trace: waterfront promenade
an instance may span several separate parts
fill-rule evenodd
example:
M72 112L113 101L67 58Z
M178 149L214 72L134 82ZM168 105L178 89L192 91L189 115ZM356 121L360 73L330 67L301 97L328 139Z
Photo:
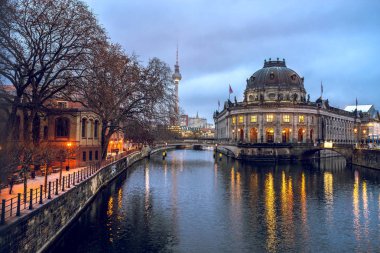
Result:
M52 199L63 194L69 189L85 181L98 171L110 164L117 161L139 150L134 149L112 156L107 160L100 162L92 163L85 167L80 167L72 168L69 170L62 170L62 181L59 183L60 172L49 175L47 180L48 182L46 189L44 188L45 176L37 176L33 179L28 179L27 184L27 190L24 194L24 183L14 184L11 195L9 192L9 186L1 190L0 197L1 201L0 212L0 225L11 222L26 213L28 213L40 207Z

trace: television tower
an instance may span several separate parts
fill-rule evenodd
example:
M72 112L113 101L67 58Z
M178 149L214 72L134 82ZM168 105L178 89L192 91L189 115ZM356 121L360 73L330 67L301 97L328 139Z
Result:
M179 110L179 102L178 89L179 83L182 78L181 73L180 75L178 56L178 45L177 43L176 58L176 64L174 65L175 69L175 70L172 76L175 86L175 92L174 97L175 95L174 101L175 99L175 105L174 109L176 121L175 124L178 124Z

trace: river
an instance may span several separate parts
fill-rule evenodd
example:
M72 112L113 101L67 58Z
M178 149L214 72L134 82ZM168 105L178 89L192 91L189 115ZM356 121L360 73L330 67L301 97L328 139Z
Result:
M163 161L159 153L135 164L99 194L70 229L68 229L49 251L53 252L285 252L380 252L380 172L364 169L346 167L343 158L327 158L318 162L299 164L266 164L244 163L225 157L220 161L214 162L212 151L176 150L168 152L167 159Z

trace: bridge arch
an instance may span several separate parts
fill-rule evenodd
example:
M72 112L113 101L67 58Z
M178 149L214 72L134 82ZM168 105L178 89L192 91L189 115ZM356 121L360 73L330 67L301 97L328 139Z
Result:
M329 150L339 154L345 158L347 162L351 162L353 154L353 149L352 145L349 145L349 147L341 147L329 148L317 147L310 149L306 149L301 153L301 157L305 158L309 158L310 157L316 153L323 150Z

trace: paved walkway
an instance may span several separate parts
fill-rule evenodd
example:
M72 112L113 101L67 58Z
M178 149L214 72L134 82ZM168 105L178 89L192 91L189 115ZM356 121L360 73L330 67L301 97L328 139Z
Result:
M24 183L18 183L20 184L15 184L13 185L12 194L9 194L9 185L7 188L3 188L1 191L0 195L0 199L9 199L15 197L17 197L17 194L20 193L22 194L24 189ZM33 179L29 178L27 181L27 188L30 189L35 189L40 187L40 185L44 185L45 180L45 176L37 176ZM81 169L86 168L84 167L79 167L77 168L72 168L68 171L67 172L64 168L61 176L65 176L74 172L76 172ZM48 183L49 181L53 182L57 179L59 179L59 172L58 172L48 175Z
M24 183L18 183L20 184L15 184L13 185L12 194L9 194L9 186L6 188L1 189L0 196L0 200L5 199L7 200L17 196L18 192L19 193L23 194L24 188ZM27 181L27 189L35 189L40 187L40 185L44 185L45 176L37 176L33 179L29 178ZM119 159L125 156L126 155L136 151L138 149L130 149L130 150L117 154L119 155L113 154L108 154L107 158L110 158L105 162L111 162L116 160L114 159ZM65 165L62 171L62 176L65 176L69 174L74 174L72 173L87 167L82 167L72 168L68 171L65 170ZM48 176L48 181L54 182L58 178L59 180L59 172L57 172L49 175Z

